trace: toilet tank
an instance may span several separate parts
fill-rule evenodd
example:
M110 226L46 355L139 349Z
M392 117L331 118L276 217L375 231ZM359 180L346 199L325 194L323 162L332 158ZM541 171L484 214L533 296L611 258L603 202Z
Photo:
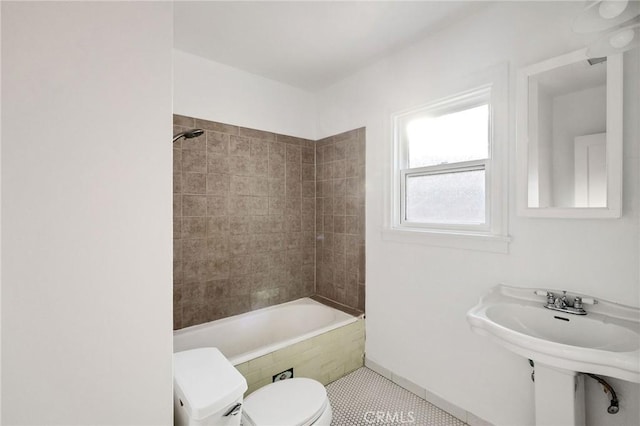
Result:
M174 421L176 425L211 426L235 426L240 425L243 395L247 388L246 380L224 356L217 348L198 348L174 354Z

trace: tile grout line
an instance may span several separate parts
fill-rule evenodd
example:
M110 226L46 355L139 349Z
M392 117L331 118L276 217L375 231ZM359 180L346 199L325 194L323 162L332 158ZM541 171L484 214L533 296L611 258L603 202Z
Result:
M327 385L327 391L334 413L332 425L339 426L363 426L371 424L408 424L438 426L463 426L467 424L433 404L365 366L355 371Z

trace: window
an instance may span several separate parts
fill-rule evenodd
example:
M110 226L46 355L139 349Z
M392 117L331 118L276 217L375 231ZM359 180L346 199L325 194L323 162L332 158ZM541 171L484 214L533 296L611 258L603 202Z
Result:
M490 89L484 89L464 96L446 101L436 106L429 106L408 112L396 120L400 151L400 224L438 228L477 230L486 230L490 214L488 210L487 169L490 154L491 136L490 113Z
M460 236L500 237L507 241L502 232L503 205L500 159L496 155L496 134L494 126L496 97L490 84L440 101L394 115L393 119L394 137L393 216L392 228L396 230L455 235Z

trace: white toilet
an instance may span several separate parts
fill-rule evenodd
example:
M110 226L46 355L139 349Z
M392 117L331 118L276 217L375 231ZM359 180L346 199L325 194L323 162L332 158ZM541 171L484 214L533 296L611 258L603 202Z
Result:
M242 426L329 426L332 418L332 410L324 386L315 380L307 378L293 378L275 382L261 388L254 392L245 399L242 415Z
M224 356L217 348L199 348L174 354L174 420L176 425L211 426L215 425L234 426L240 425L251 426L329 426L332 418L332 410L324 386L315 380L304 378L296 378L279 381L263 387L253 393L243 402L243 394L247 388L246 380Z

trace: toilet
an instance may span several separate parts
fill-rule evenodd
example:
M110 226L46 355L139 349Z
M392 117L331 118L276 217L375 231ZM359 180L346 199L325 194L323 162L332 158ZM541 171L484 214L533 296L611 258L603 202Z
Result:
M174 424L179 425L208 426L236 426L241 424L247 426L329 426L332 418L332 410L324 386L315 380L307 378L295 378L278 381L263 387L254 392L243 401L243 395L247 388L246 380L224 356L217 348L198 348L174 354Z
M243 395L247 388L246 380L233 366L217 348L199 348L182 352L174 353L174 425L209 426L236 426L240 425Z
M324 386L315 380L307 378L292 378L275 382L261 388L254 392L245 399L242 415L242 426L329 426L332 418L332 410Z

